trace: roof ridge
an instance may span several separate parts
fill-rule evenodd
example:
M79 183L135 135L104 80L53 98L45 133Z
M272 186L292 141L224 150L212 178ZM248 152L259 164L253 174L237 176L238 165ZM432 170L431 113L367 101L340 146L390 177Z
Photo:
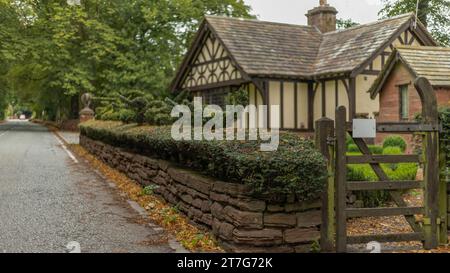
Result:
M405 18L410 17L410 18L416 15L413 13L406 13L404 14L399 15L392 17L386 18L378 20L368 23L354 26L349 28L343 29L339 29L335 31L324 33L322 34L324 35L328 35L340 33L357 29L361 28L378 24L383 23L394 20L399 19L405 17Z
M422 50L439 51L450 51L450 48L446 47L442 47L426 46L418 46L406 45L402 45L400 46L396 46L397 49L405 49L418 50Z
M214 19L215 18L231 20L240 21L246 21L258 23L272 24L277 25L281 25L290 26L307 28L312 29L317 29L317 28L313 26L296 24L290 23L277 22L262 20L249 18L235 17L231 17L219 15L205 15L205 16L206 19L210 18Z

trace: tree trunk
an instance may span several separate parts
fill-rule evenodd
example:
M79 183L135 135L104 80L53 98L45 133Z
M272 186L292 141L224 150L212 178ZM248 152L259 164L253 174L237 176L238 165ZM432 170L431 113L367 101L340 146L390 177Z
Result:
M78 119L79 117L79 113L80 109L79 104L79 96L78 94L71 97L71 109L70 118L73 119Z

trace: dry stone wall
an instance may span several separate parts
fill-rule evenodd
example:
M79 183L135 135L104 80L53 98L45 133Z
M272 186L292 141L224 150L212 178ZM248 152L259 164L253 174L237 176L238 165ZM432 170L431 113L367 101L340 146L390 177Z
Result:
M313 244L319 240L320 214L320 202L303 203L295 201L295 196L262 197L256 198L250 194L250 189L244 185L219 181L179 167L169 162L148 157L100 142L81 135L80 144L86 149L107 164L123 173L143 186L154 185L158 186L154 193L161 195L168 202L176 206L194 223L211 230L223 247L229 252L310 252Z

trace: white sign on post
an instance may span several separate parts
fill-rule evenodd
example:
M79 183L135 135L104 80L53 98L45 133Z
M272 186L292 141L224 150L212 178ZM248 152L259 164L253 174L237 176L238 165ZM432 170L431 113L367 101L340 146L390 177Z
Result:
M376 138L376 120L374 119L353 119L353 138Z

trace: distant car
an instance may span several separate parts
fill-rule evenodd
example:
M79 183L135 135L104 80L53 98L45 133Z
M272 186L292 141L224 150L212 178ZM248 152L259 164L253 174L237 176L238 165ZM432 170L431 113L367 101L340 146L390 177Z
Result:
M26 116L24 115L20 115L20 118L18 119L22 120L26 120Z

